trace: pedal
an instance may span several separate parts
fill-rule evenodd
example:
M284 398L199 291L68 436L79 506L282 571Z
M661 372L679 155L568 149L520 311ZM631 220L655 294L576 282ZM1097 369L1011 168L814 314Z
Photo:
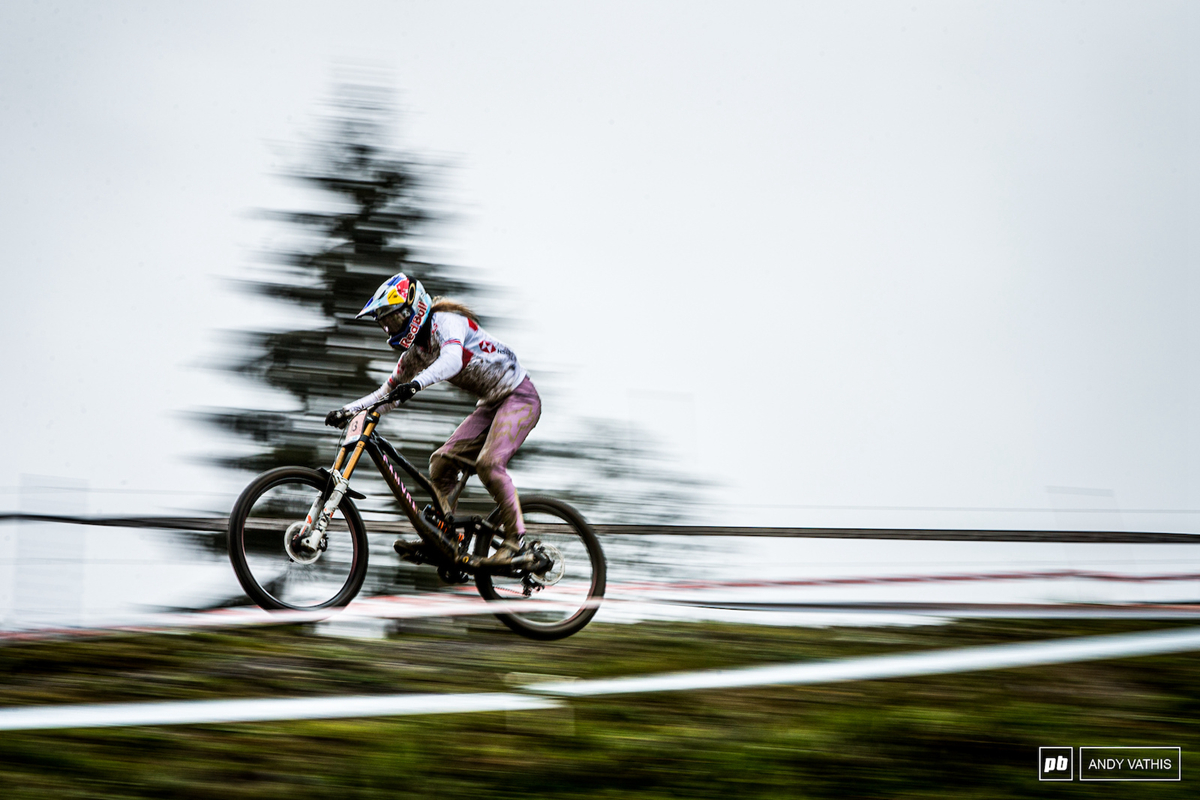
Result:
M430 559L426 558L423 549L423 542L419 541L410 541L403 539L398 539L393 543L393 548L402 560L417 564L429 563Z

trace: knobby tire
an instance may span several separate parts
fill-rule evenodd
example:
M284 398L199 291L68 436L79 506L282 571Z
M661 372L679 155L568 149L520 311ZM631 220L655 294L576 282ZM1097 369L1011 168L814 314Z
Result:
M519 499L524 517L540 514L559 519L570 527L571 531L563 531L561 535L573 535L579 539L586 549L592 572L591 582L587 590L587 601L594 604L604 597L606 582L606 561L595 531L573 507L553 498L533 495ZM590 622L598 610L596 604L581 608L567 618L557 622L547 623L526 619L525 612L494 614L500 621L516 633L536 640L554 640L564 638L578 632ZM519 598L498 592L491 574L482 571L475 576L476 587L482 597L489 601L503 601L520 602ZM475 555L485 558L492 544L488 536L476 536Z
M352 546L351 565L345 583L335 595L323 602L311 605L294 605L277 598L259 583L247 559L246 544L246 521L255 504L272 489L287 484L303 485L321 491L326 487L327 479L315 470L302 467L281 467L264 473L251 482L238 498L229 518L228 550L231 562L240 584L250 599L262 608L269 610L287 609L309 611L341 608L348 604L359 592L366 576L369 547L363 519L347 495L337 507L348 529ZM279 539L279 549L283 552L283 535Z

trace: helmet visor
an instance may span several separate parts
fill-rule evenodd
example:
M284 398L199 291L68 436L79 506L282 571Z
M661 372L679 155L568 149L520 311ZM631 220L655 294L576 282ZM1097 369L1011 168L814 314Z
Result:
M379 324L389 336L394 336L404 330L407 326L411 317L411 309L406 306L398 306L396 310L381 317L376 317Z

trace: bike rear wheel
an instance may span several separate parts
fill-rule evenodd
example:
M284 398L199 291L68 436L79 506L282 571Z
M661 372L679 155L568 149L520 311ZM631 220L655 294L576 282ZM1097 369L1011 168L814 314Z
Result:
M327 482L318 471L300 467L285 467L266 472L254 480L239 497L230 516L228 546L231 562L240 583L251 600L264 609L318 610L345 606L358 594L366 575L368 546L363 520L348 496L343 498L326 531L325 548L309 563L301 563L288 554L285 542L289 531L304 522L314 501L322 496Z
M574 634L588 624L597 611L606 587L606 561L595 532L577 511L567 504L549 497L529 496L520 499L526 530L526 541L529 546L543 548L554 564L540 576L527 573L509 575L480 572L475 579L478 592L488 601L505 601L511 609L494 615L513 631L530 638L545 640L559 639ZM475 544L475 555L485 557L500 544L500 538L478 535Z

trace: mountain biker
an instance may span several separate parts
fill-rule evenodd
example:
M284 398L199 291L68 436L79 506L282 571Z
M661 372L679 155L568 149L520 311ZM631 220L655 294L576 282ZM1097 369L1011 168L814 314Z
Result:
M444 380L480 398L477 407L430 458L430 476L441 506L449 513L445 500L459 479L459 458L473 458L478 476L500 507L504 543L482 563L487 566L506 566L521 551L525 532L518 495L505 467L540 418L541 404L538 392L514 353L482 328L476 315L466 306L442 297L431 298L420 282L400 273L384 282L355 318L372 317L389 336L388 343L403 352L392 374L378 390L327 414L325 424L341 428L355 414L393 393L399 399L378 408L382 412L391 411L423 389ZM421 544L398 538L393 547L402 557L412 555Z

